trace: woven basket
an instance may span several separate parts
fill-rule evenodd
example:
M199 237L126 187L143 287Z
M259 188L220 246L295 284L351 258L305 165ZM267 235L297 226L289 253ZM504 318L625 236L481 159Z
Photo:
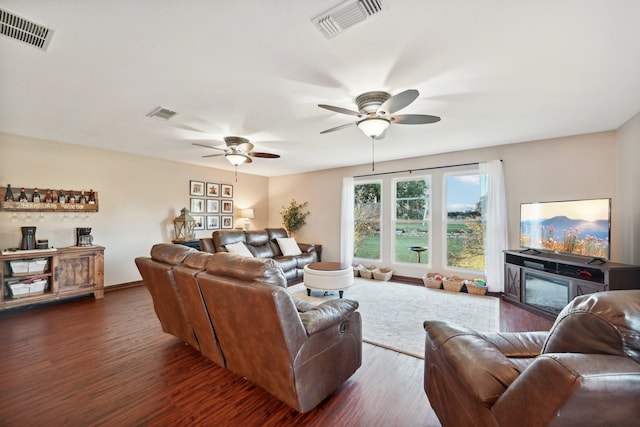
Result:
M466 286L467 291L469 294L480 295L486 295L487 291L487 286L483 286L467 283Z
M463 286L462 279L454 276L449 278L444 278L442 282L444 290L451 292L460 292Z
M381 268L373 271L373 275L374 279L379 280L386 281L390 280L393 274L393 270L392 270L388 268Z
M363 278L368 279L372 279L374 270L364 267L363 268L359 270L360 276Z
M426 273L422 278L424 284L427 288L434 289L441 289L442 287L442 282L439 280L435 280L435 276L440 274L436 273Z

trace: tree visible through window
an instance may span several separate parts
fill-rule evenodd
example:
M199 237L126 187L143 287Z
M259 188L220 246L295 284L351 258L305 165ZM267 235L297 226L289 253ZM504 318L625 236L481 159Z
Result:
M430 244L429 234L430 224L430 183L429 178L395 180L395 213L394 217L395 261L400 262L429 264L429 255L428 251Z
M357 184L354 187L354 256L360 258L379 260L381 257L381 241L380 237L381 225L381 182Z
M484 224L484 216L486 197L481 195L481 181L482 175L476 173L470 174L446 175L446 244L447 266L457 268L483 271L485 265L483 244Z

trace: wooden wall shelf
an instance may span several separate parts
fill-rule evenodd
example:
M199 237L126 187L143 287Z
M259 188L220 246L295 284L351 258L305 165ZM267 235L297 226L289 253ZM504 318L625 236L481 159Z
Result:
M43 202L17 201L21 189L11 188L16 201L5 201L6 186L0 189L0 211L40 212L99 212L98 192L94 191L95 203L78 203L79 191L73 191L76 198L76 203L57 203L59 202L48 203L44 202L45 193L38 187ZM25 188L25 192L31 201L34 188ZM53 193L54 200L57 200L59 191L55 190L51 192ZM85 196L89 198L89 193L85 191Z

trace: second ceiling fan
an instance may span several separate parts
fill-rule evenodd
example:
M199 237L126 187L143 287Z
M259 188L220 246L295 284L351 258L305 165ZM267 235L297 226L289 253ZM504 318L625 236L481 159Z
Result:
M224 153L205 155L202 158L224 156L232 164L237 167L239 165L245 163L251 163L252 161L251 157L276 159L281 157L279 155L271 153L253 151L254 145L246 138L235 136L224 137L224 141L227 147L222 148L200 143L192 143L193 145L221 151Z

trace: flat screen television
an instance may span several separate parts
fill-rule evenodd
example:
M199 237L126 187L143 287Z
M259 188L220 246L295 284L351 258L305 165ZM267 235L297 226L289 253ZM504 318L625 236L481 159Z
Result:
M610 260L611 198L598 199L522 203L520 217L520 246L527 249L584 256L604 260Z

